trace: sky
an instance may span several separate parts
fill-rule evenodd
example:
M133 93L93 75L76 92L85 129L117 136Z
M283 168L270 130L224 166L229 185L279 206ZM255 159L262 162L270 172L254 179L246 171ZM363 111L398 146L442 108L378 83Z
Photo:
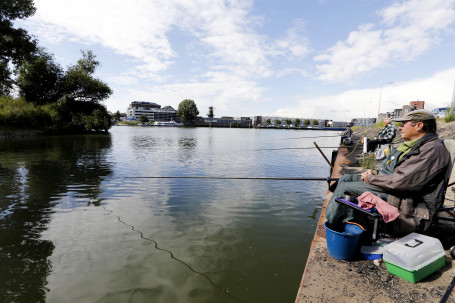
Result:
M81 56L81 50L92 50L101 64L95 76L108 84L115 92L103 103L110 112L126 112L131 101L146 101L176 108L183 99L195 100L201 116L206 116L209 106L213 105L215 116L269 116L329 119L336 121L348 121L353 118L377 117L378 112L392 111L412 101L423 100L427 110L449 106L452 100L455 84L455 0L352 0L348 1L330 0L50 0L34 0L37 11L33 17L15 22L15 26L25 28L39 40L39 44L53 54L62 67L73 65Z

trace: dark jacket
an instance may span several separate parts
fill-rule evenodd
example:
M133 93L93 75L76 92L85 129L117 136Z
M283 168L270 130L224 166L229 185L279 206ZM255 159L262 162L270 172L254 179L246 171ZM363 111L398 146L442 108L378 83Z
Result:
M393 228L396 232L405 233L417 230L425 230L430 226L431 220L436 211L443 202L444 198L444 192L447 182L445 178L445 172L450 160L449 153L436 133L431 132L422 137L402 159L397 160L398 152L391 152L384 161L390 164L393 171L389 174L369 175L367 178L368 183L380 187L385 190L388 194L387 202L400 210L400 216L393 223Z

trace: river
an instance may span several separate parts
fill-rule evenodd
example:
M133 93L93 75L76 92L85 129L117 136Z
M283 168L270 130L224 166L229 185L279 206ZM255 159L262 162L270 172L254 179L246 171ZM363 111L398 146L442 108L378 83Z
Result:
M149 127L125 127L115 126L105 135L55 136L0 141L0 302L294 302L327 188L327 182L315 181L209 179L167 179L154 177L198 176L231 177L328 177L330 167L312 143L317 142L320 147L339 145L337 131L293 130ZM329 159L332 149L322 149Z

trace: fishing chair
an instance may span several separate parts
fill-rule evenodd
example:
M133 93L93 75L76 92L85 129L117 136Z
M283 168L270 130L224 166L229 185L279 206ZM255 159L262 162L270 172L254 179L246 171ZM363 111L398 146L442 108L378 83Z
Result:
M371 241L373 243L375 243L378 238L378 234L379 228L380 223L383 223L382 215L377 212L376 209L366 209L361 207L357 204L358 202L356 198L354 198L354 202L349 201L343 198L336 198L335 201L348 207L352 209L356 212L360 214L364 215L368 218L373 221L373 228L372 232ZM350 193L346 193L344 194L351 195Z
M455 139L443 139L444 145L450 154L450 162L446 172L446 179L448 183L444 193L445 197L445 201L449 201L453 205L446 205L445 203L439 208L435 217L434 218L434 223L438 224L439 220L443 220L448 221L455 222L455 199L450 199L449 196L450 191L454 192L453 197L455 197L455 170L452 169L455 163ZM450 188L452 190L446 190Z

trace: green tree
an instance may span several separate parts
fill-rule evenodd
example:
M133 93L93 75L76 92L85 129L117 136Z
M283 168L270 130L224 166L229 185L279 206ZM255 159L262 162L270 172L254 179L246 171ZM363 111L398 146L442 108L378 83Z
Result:
M294 124L297 128L301 123L301 120L298 118L296 118L294 122Z
M444 116L444 121L448 123L454 121L455 119L455 103L452 103L450 107L447 109L447 113L445 117Z
M318 120L314 119L312 124L315 125L319 125L319 124Z
M182 101L181 101L178 107L177 114L182 120L184 123L188 123L193 121L197 116L199 112L196 105L194 101L190 99L186 99Z
M304 123L306 126L310 125L310 120L306 119L304 122Z
M69 67L61 82L62 82L61 89L67 95L69 99L81 101L86 101L94 103L98 103L103 100L109 97L113 92L107 84L100 80L93 77L93 73L100 64L96 59L96 57L90 50L88 51L81 50L82 58L78 60L76 65Z
M269 125L271 124L271 119L269 118L267 119L266 120L266 124Z
M114 113L110 113L110 115L111 119L117 122L121 120L121 117L126 117L126 113L121 113L118 111Z
M17 82L20 96L24 97L26 101L35 103L37 105L41 105L55 102L62 97L62 93L59 87L63 74L63 70L54 60L53 56L45 52L41 49L38 53L38 56L33 60L26 62L20 67Z
M281 124L281 120L277 120L276 119L275 124L280 125Z
M291 125L292 124L292 120L288 118L285 120L286 125Z
M148 123L149 121L149 117L148 119L147 115L142 115L140 116L139 117L139 122L144 123Z
M16 19L24 19L33 15L36 10L33 3L33 0L2 0L0 6L0 95L7 95L11 92L14 82L12 78L12 68L19 66L33 55L36 49L37 42L23 29L13 27L13 21Z

